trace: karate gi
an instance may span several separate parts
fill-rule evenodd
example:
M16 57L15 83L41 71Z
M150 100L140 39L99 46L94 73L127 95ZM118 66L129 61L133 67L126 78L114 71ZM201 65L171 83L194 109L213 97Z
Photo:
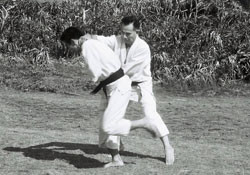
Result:
M152 119L156 124L159 133L158 137L162 137L170 133L169 131L156 109L156 101L153 93L152 86L152 80L150 66L151 68L151 53L148 44L137 35L136 39L128 51L126 48L126 46L121 36L112 35L108 37L102 36L96 36L98 40L110 47L115 53L119 58L121 64L125 74L129 76L132 81L137 82L141 82L137 86L133 86L131 91L131 95L130 99L141 103L145 117ZM110 136L114 142L115 140L119 141L120 137L116 138L115 136ZM101 132L101 137L103 135ZM119 143L116 144L119 145Z
M129 101L131 90L131 82L130 78L126 75L122 76L122 77L106 86L106 90L108 98L106 106L103 114L100 120L100 132L106 136L113 135L108 141L106 137L100 137L100 146L104 146L110 148L117 149L119 146L119 141L117 136L125 136L129 134L130 129L131 125L131 121L124 119L124 115ZM83 43L82 48L82 54L84 61L87 66L93 81L96 82L102 81L108 78L111 74L115 72L121 68L121 64L119 60L117 55L108 47L104 44L96 40L88 40ZM115 144L113 144L113 138L114 140Z

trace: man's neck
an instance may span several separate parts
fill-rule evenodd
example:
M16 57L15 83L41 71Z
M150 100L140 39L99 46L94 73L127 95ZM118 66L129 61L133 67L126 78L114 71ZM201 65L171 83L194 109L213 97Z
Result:
M125 44L127 50L128 49L130 48L132 44Z
M128 49L133 45L135 41L137 37L136 35L136 37L133 42L133 43L129 44L127 43L125 43L126 49Z

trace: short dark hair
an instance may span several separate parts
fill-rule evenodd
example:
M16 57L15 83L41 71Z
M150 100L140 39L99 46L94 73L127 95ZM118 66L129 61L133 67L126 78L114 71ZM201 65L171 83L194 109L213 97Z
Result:
M140 23L138 19L133 15L129 16L127 16L123 18L122 17L121 24L125 25L129 25L129 24L133 23L133 25L135 29L139 29L140 27Z
M68 44L71 44L71 40L74 39L78 39L85 34L84 33L84 32L79 29L76 27L70 27L66 29L62 34L60 38L60 40Z

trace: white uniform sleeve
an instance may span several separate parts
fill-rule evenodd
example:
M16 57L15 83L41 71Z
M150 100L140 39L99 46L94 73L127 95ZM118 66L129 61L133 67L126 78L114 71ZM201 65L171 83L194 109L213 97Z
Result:
M109 36L105 36L97 35L96 38L97 36L97 40L103 43L113 50L114 50L116 42L118 42L116 40L116 36L115 35Z

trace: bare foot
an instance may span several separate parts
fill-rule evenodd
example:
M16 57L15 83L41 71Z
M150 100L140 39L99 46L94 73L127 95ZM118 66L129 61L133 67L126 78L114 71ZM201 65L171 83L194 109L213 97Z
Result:
M104 168L115 167L124 166L124 165L123 161L113 161L104 165Z
M171 146L170 146L166 148L165 153L165 163L168 165L172 165L174 162L174 158L175 160L174 155L174 148Z

